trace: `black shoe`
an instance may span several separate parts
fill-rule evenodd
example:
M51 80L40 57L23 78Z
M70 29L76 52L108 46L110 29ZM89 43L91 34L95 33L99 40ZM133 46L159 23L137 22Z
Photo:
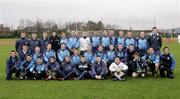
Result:
M123 78L118 79L121 81L125 81L125 79Z
M118 79L117 78L113 78L113 81L117 81Z

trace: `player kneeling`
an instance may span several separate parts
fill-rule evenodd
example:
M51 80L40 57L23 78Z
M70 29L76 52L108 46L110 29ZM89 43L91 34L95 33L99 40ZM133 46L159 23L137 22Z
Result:
M22 62L21 61L20 68L20 78L21 80L25 79L26 80L30 78L30 69L33 63L31 55L27 55L25 60Z
M114 78L113 77L114 82L116 80L125 80L126 71L128 70L128 66L122 62L121 62L119 57L116 57L114 62L110 65L109 70L110 70L112 75Z
M87 63L85 56L81 56L80 63L77 67L76 70L76 74L79 76L75 79L78 80L85 79L86 78L90 78L90 73L89 75L90 70L89 72L90 68L90 64Z
M60 68L60 66L58 62L56 60L55 56L51 56L48 63L47 63L45 67L45 71L47 78L46 76L45 80L52 80L50 79L56 80L58 76L58 72Z
M170 51L168 47L164 47L163 51L165 52L160 56L160 67L159 68L161 77L164 78L165 76L165 72L167 72L167 75L166 76L171 79L173 79L174 78L173 71L175 68L176 63L174 58L172 54L171 55Z
M108 73L108 70L104 62L102 61L101 56L98 55L96 58L95 64L94 62L91 68L91 71L89 72L92 77L93 78L97 80L104 80Z
M12 80L12 74L15 73L17 81L18 79L19 81L19 73L18 62L19 64L18 58L16 54L16 51L14 50L13 49L10 53L10 57L7 59L6 64L6 80Z
M42 57L37 57L37 60L36 61L30 69L31 74L32 76L30 77L33 77L33 81L34 80L38 79L36 80L44 79L45 75L45 74L44 70L45 66L42 59L40 58Z
M132 76L133 77L138 77L139 76L143 78L143 76L144 78L146 73L147 67L147 63L145 61L145 59L144 61L141 57L140 59L140 54L137 52L134 53L134 58L132 64L133 71Z

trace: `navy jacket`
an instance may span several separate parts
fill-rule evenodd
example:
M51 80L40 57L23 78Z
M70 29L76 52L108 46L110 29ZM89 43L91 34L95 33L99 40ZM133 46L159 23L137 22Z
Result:
M15 58L9 57L11 58L7 59L6 64L6 73L8 73L12 72L13 69L16 69L17 71L19 62L18 59L18 57L16 56Z
M48 62L45 66L45 71L49 71L48 70L55 72L59 70L60 68L60 66L58 62L56 60L54 63Z
M16 42L15 46L16 50L18 53L22 50L22 46L24 45L28 45L28 43L29 43L27 38L19 38Z
M104 62L101 61L100 63L95 62L92 66L91 69L91 71L94 76L97 75L102 75L100 76L106 75L108 71L107 67L106 67Z

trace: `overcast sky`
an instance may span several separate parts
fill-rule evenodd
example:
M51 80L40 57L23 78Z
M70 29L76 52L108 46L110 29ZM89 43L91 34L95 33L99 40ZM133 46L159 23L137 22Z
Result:
M83 21L92 20L96 21L101 20L106 24L115 24L119 26L121 28L129 28L131 25L133 29L151 29L155 22L156 22L157 27L162 28L169 28L180 27L180 1L178 0L48 0L0 0L0 23L17 26L19 22L20 19L27 19L34 20L34 21L38 18L40 18L44 20L50 19L55 21L58 23L64 23L70 21Z

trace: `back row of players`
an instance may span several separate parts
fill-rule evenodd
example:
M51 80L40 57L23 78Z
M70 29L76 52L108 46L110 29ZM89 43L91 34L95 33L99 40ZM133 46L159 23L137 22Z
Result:
M108 72L112 74L114 80L123 80L126 74L130 76L135 77L139 76L144 77L146 76L149 69L153 76L157 77L159 71L162 78L166 76L170 78L174 78L173 71L175 67L175 61L168 47L163 48L164 54L160 54L160 50L162 43L161 37L158 33L156 27L153 27L152 32L147 38L144 32L141 32L139 38L133 38L132 32L128 31L125 38L123 31L119 31L119 34L116 38L114 35L114 31L103 31L104 36L100 36L95 32L92 37L88 37L84 35L83 37L77 37L74 31L71 32L71 37L67 37L65 33L61 33L61 38L59 38L54 31L51 37L48 37L48 33L44 32L42 38L38 39L36 33L32 33L32 39L26 39L26 33L21 33L21 37L16 42L16 51L15 51L11 51L10 57L7 61L6 72L7 76L6 77L7 80L12 79L12 73L15 72L17 79L44 79L48 80L53 79L58 79L62 80L71 79L81 79L85 78L104 79L108 73ZM15 54L17 50L19 57ZM168 73L165 76L165 71Z

